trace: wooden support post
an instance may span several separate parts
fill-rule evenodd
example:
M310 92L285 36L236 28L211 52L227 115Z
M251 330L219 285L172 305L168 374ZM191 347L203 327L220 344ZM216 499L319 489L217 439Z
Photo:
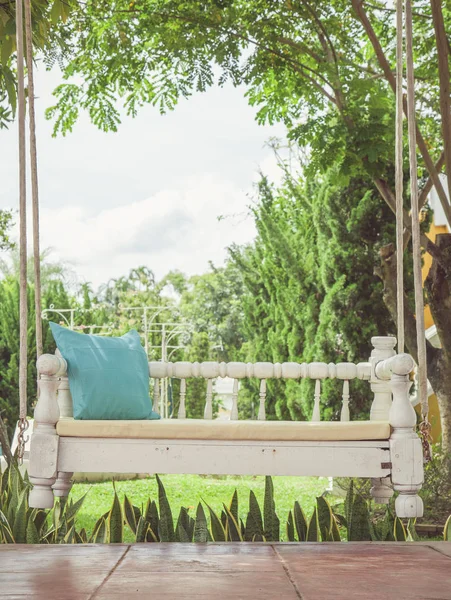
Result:
M73 472L62 472L58 471L57 478L55 482L52 487L54 496L57 497L67 497L71 489L73 484L72 480Z
M33 508L52 508L54 499L52 487L57 479L57 469L58 437L56 433L56 424L59 418L60 414L57 398L57 390L60 384L58 377L66 374L67 366L63 358L55 355L43 354L37 361L39 396L38 402L34 414L35 420L33 434L31 440L29 474L33 488L30 493L29 500L29 506Z
M392 337L377 337L372 337L371 341L374 349L371 353L370 361L371 367L371 376L370 383L371 389L374 394L374 398L372 404L370 414L370 420L385 421L389 421L389 414L392 402L392 396L390 382L389 380L382 380L375 375L375 366L380 362L395 355L394 348L396 344L396 338Z

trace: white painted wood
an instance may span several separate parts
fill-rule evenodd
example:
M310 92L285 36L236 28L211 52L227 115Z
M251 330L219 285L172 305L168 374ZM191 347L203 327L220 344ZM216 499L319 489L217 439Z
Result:
M313 412L311 420L312 421L316 422L321 420L320 413L321 386L321 382L318 378L315 383L314 404Z
M238 414L238 401L239 385L239 381L238 379L234 379L233 384L232 401L232 405L230 417L230 420L238 420L239 415Z
M390 477L383 478L372 478L372 486L370 492L372 497L376 503L381 504L388 504L393 496L394 492L392 483Z
M180 398L179 402L178 419L185 419L186 417L186 379L181 379L180 384Z
M59 468L65 471L104 472L149 472L185 474L252 475L263 475L385 477L389 475L390 469L380 467L389 460L389 452L384 441L378 446L374 443L327 442L275 443L267 444L260 442L190 442L186 440L140 440L77 438L61 438Z
M213 417L213 408L212 404L213 390L213 380L208 378L207 382L206 401L204 413L204 419L210 419L210 421Z
M266 420L266 412L265 408L266 398L266 379L262 379L260 383L259 396L259 403L258 420L262 421Z
M38 400L34 414L34 427L31 439L29 471L30 481L34 486L30 493L29 500L30 507L52 508L53 504L53 494L52 487L56 479L57 469L58 437L56 433L56 423L60 416L60 412L57 397L57 390L60 384L58 377L67 373L67 365L63 358L55 355L44 354L37 360L38 383L39 389Z
M286 362L282 364L265 362L250 363L234 362L227 363L223 362L219 363L210 361L201 363L195 362L149 362L149 371L152 378L162 379L168 377L175 377L188 379L192 377L202 377L206 378L227 377L234 379L240 379L254 377L261 379L279 378L288 379L312 378L313 379L338 378L350 380L356 378L369 381L371 377L371 363L337 363L302 363Z
M73 405L72 398L69 385L69 381L67 376L62 376L59 383L57 394L57 399L60 413L60 417L73 417Z
M349 390L349 381L345 379L343 383L342 402L342 406L340 420L343 421L350 421L349 401L350 397Z
M57 497L67 497L72 487L72 480L73 472L64 472L58 471L57 478L55 482L52 487L54 496Z
M389 417L389 413L392 401L391 387L389 382L383 381L376 376L376 365L380 362L395 355L394 348L396 344L396 338L392 337L385 337L377 336L371 338L373 348L370 359L371 368L370 383L371 389L375 395L371 406L370 415L370 420L378 420L387 421Z
M154 394L153 403L153 411L156 413L160 414L160 379L156 378L154 380L154 385L153 396Z

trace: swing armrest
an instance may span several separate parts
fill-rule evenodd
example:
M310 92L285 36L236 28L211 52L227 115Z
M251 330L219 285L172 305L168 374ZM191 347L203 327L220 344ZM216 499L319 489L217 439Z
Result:
M61 356L49 354L42 354L38 359L36 364L38 376L44 376L49 378L60 377L67 373L67 364L64 358Z

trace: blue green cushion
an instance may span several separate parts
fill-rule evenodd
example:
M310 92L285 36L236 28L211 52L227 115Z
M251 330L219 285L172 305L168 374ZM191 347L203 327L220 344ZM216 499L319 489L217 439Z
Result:
M78 333L50 322L51 330L57 346L68 365L68 376L73 405L73 414L75 419L90 420L123 420L156 419L160 418L158 414L153 412L149 391L149 368L146 354L142 346L138 332L133 330L118 338L84 334Z

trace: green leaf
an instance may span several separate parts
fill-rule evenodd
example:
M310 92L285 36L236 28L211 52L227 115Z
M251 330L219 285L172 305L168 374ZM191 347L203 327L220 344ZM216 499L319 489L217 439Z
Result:
M279 541L280 535L280 521L275 511L274 490L272 478L266 475L265 480L264 510L264 536L267 541Z
M199 501L196 511L196 516L194 530L194 535L193 540L197 543L206 543L208 539L208 530L206 517L201 503Z
M172 512L167 497L165 489L158 475L156 475L157 485L158 483L159 499L159 509L160 513L159 526L159 537L161 542L171 542L175 541L175 536Z
M244 541L241 532L240 526L229 508L224 504L224 509L226 516L226 540L233 542L240 542Z
M209 511L210 515L210 528L211 534L213 541L218 542L226 542L226 535L224 527L220 519L209 505L205 503Z
M26 543L29 544L39 544L40 542L40 538L39 533L34 521L30 518L27 525L26 536Z
M105 518L101 517L96 528L93 533L93 543L100 544L107 543L107 536L108 532L107 523ZM111 535L110 540L111 542Z
M351 521L349 529L348 541L371 541L371 535L369 523L370 520L367 502L365 500L360 494L355 494L352 507Z
M311 517L309 522L307 534L307 542L320 542L320 535L318 518L317 507L315 506Z
M112 507L110 511L108 519L109 539L110 543L123 543L123 519L121 506L115 489L114 491L114 498Z
M150 527L143 516L141 516L138 521L136 529L135 542L137 543L141 543L145 541L146 539L149 528Z
M450 515L447 520L445 524L444 531L444 540L447 541L451 541L451 515Z
M395 518L394 527L394 535L395 541L399 542L401 541L403 542L407 540L407 533L403 523L401 519L397 517Z
M154 541L160 541L158 534L159 528L159 518L158 509L156 504L153 500L148 503L146 510L145 519L148 524L149 522L150 529L152 533L150 536L153 540L153 537L157 538Z
M16 543L26 543L27 521L27 510L28 506L27 499L26 490L24 490L21 495L19 500L19 504L16 513L14 523L12 530L14 539L15 539Z
M307 537L308 525L306 517L298 501L295 501L293 513L294 521L299 542L306 541Z
M124 512L125 520L128 525L134 534L136 535L137 531L137 524L134 509L126 494L124 497Z
M238 513L239 515L238 494L236 489L235 489L229 506L229 510L236 522L238 522L239 518Z
M294 523L293 514L291 510L289 512L287 521L286 526L286 530L287 540L290 542L294 542L296 541L294 531Z
M322 541L327 541L332 538L333 517L332 510L328 502L324 497L321 496L316 498L317 506L318 522Z
M74 503L72 503L68 505L65 512L66 512L66 517L68 521L69 521L75 518L79 511L82 507L88 493L87 491L85 494Z

